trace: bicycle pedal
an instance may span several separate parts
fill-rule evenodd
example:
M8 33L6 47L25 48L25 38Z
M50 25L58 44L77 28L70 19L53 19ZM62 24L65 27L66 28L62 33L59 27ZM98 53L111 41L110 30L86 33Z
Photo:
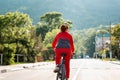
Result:
M60 80L62 77L62 75L59 75Z

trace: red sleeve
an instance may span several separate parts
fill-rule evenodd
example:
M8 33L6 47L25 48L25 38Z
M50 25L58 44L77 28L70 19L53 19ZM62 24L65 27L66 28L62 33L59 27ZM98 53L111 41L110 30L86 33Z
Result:
M72 53L73 55L74 49L74 44L72 36L71 37L71 43L70 41Z

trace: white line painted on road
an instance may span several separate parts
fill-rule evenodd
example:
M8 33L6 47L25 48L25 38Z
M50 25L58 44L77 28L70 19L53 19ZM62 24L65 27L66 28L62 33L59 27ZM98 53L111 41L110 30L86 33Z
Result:
M76 80L76 79L79 73L80 69L81 68L79 68L76 73L72 80Z
M81 67L80 67L79 67L76 73L75 72L75 76L71 79L73 80L77 80L77 77L80 71ZM79 65L80 66L83 64L83 63Z

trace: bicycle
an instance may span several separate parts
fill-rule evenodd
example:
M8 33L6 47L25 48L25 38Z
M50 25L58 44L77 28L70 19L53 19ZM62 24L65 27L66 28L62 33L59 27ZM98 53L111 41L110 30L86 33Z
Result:
M65 61L64 57L67 55L65 53L61 53L63 54L60 56L62 56L61 63L59 65L59 72L58 70L56 80L66 80L66 74Z

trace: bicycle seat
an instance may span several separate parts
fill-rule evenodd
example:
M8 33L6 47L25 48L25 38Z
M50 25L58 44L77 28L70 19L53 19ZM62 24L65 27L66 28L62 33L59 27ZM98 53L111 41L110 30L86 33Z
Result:
M63 56L63 57L67 55L66 53L62 53L61 56Z

